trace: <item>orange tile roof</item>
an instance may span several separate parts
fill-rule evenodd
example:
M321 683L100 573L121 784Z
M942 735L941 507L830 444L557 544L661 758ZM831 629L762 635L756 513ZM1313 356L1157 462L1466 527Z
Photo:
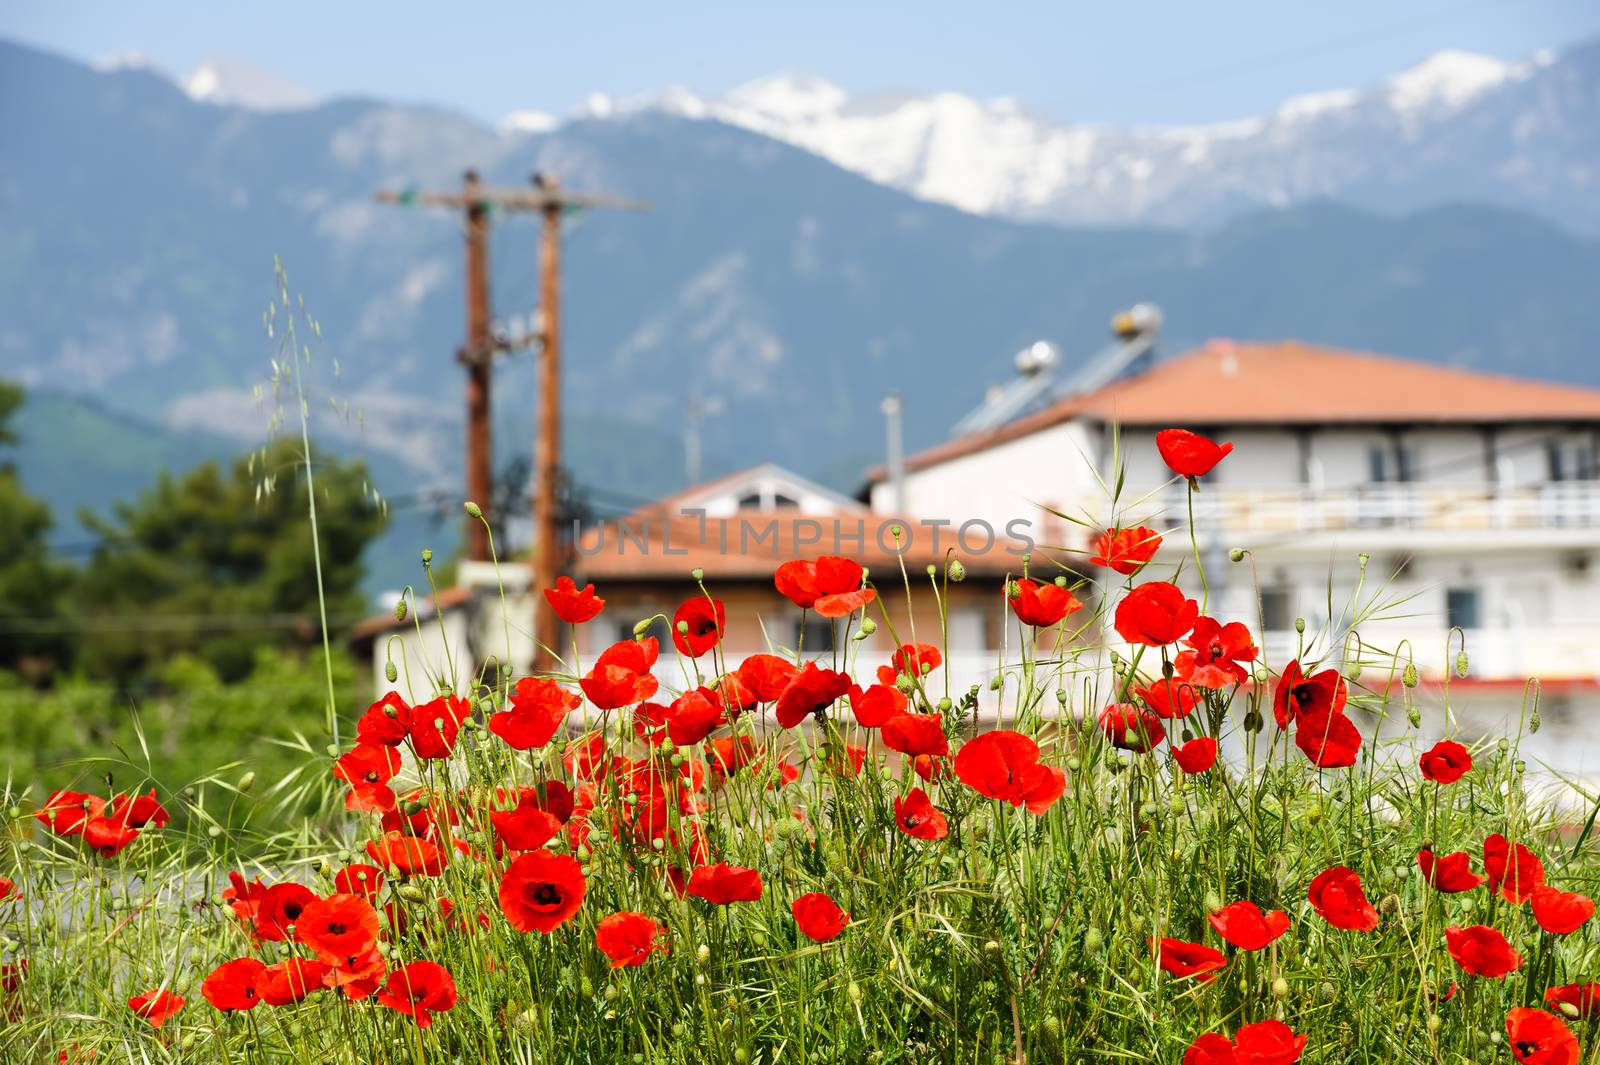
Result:
M1600 390L1441 366L1397 357L1314 346L1297 341L1245 342L1214 340L1201 347L1156 365L1152 370L1063 401L998 428L952 440L907 458L907 469L923 468L1030 434L1073 418L1135 426L1184 426L1452 423L1463 424L1570 421L1600 422ZM868 472L869 481L882 481L886 472L880 466Z

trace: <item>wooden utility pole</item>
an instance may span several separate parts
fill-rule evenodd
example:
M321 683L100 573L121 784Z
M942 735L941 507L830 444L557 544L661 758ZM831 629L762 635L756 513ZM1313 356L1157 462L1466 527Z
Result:
M462 195L466 202L466 234L467 340L457 357L467 368L466 413L466 498L478 504L486 520L494 520L490 511L493 495L491 420L491 372L492 360L488 273L488 251L489 211L478 195L480 185L476 171L467 171ZM489 530L484 521L468 517L466 531L466 558L473 561L489 561Z

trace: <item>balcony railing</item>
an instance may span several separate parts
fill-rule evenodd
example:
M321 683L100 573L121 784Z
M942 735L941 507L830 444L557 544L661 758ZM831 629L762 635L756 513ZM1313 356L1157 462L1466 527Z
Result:
M1246 532L1278 532L1389 529L1464 531L1580 529L1600 528L1600 481L1551 483L1507 488L1418 484L1377 484L1316 490L1306 487L1253 487L1207 486L1193 498L1197 525ZM1168 500L1170 514L1182 515L1188 503L1179 493Z

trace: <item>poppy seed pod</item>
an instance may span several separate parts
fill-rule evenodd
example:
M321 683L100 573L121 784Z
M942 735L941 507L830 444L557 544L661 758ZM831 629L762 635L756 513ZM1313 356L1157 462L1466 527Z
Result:
M696 583L703 581L704 577L704 568L696 567L691 570L690 576Z
M421 553L421 558L422 564L426 567L431 565L433 554L432 549L424 548Z

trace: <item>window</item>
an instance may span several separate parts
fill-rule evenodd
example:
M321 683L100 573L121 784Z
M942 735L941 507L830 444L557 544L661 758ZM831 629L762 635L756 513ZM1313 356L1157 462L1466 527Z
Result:
M1388 449L1381 445L1373 445L1369 450L1368 456L1369 472L1368 479L1373 483L1384 483L1389 479L1388 472Z
M1293 629L1292 599L1289 590L1284 588L1265 588L1260 592L1263 629L1270 633L1285 632Z
M1559 482L1567 479L1567 475L1564 451L1560 443L1552 440L1546 446L1548 481Z
M807 652L830 652L835 650L836 625L833 620L816 616L807 616L803 622L796 620L795 631L796 646L801 647Z
M799 504L798 500L781 493L776 493L773 498L773 507L777 509L790 509L797 508Z
M1453 628L1457 627L1466 630L1474 630L1480 628L1480 607L1478 590L1471 588L1447 589L1446 601L1447 625Z
M742 510L756 509L757 510L762 509L762 495L758 492L752 492L739 496L737 503L738 508Z

